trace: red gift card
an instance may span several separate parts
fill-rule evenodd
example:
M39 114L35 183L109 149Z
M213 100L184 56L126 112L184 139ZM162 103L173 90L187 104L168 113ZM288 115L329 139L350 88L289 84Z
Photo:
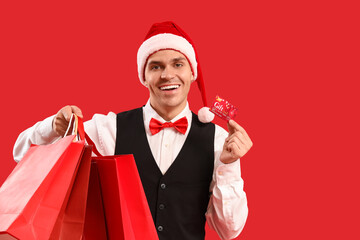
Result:
M213 104L210 108L210 111L221 118L226 121L229 121L230 119L234 119L237 114L237 108L226 100L217 96Z

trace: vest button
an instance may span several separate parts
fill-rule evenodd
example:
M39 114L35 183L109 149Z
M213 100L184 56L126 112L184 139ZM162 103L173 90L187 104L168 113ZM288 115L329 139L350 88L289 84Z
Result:
M160 231L163 231L163 226L159 225L161 226L158 226L157 230L158 228L158 231L162 232Z
M163 183L160 185L161 189L165 189L166 188L166 184Z
M160 210L162 210L166 207L165 206L164 204L160 204L159 207Z

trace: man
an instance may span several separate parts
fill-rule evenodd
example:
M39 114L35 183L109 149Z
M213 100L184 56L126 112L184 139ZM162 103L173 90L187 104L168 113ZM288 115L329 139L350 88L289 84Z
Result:
M192 82L197 81L204 101L205 97L203 80L192 41L177 25L171 22L153 24L138 52L138 72L141 83L149 89L150 99L144 107L117 114L111 112L107 115L95 114L93 118L85 123L85 130L103 155L134 154L135 159L154 222L160 239L204 239L205 233L204 227L206 218L211 227L217 232L222 239L232 239L239 235L244 226L248 213L246 196L243 190L243 183L240 172L240 160L252 146L252 142L244 129L232 120L228 124L229 133L220 127L209 122L208 110L203 110L201 120L189 110L187 98ZM75 106L65 106L54 116L50 117L21 133L14 147L14 159L19 161L32 143L43 144L54 142L64 135L71 114L74 113L82 117L81 110Z

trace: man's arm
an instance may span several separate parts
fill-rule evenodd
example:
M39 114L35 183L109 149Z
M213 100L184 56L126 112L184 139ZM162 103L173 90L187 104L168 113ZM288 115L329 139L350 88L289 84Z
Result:
M60 110L57 114L37 123L33 126L20 134L15 144L13 152L14 158L17 163L21 160L32 144L41 145L53 143L61 138L65 133L71 114L74 113L81 117L82 117L81 110L74 106L66 106ZM107 115L95 114L91 120L84 122L85 131L95 144L99 152L103 155L114 155L116 132L116 114L110 111Z
M244 183L241 177L240 162L239 158L245 155L247 151L251 148L252 144L246 133L239 125L234 122L230 122L228 126L229 130L229 135L225 130L218 126L216 126L215 146L215 161L213 179L209 190L212 192L206 216L209 226L217 232L221 239L232 239L238 236L244 227L248 213L247 200L246 195L243 189ZM246 134L245 138L237 133L240 129Z
M16 162L20 161L26 153L32 144L41 145L52 143L56 141L61 138L52 128L52 123L55 116L54 114L53 116L49 117L42 121L37 122L36 124L22 132L18 137L15 143L13 150L13 155Z
M14 159L17 163L21 160L32 144L41 145L49 144L54 142L61 138L65 133L69 123L70 118L73 113L83 118L81 110L75 106L65 106L59 110L57 114L47 118L44 120L37 123L33 126L27 129L20 134L17 139L15 143L13 151Z

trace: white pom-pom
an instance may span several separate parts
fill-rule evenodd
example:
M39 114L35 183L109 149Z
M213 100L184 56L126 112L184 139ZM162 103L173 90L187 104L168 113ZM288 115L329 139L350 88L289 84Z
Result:
M203 123L207 123L211 122L214 119L215 115L215 114L209 111L211 110L207 107L202 107L198 112L198 116L199 120Z

